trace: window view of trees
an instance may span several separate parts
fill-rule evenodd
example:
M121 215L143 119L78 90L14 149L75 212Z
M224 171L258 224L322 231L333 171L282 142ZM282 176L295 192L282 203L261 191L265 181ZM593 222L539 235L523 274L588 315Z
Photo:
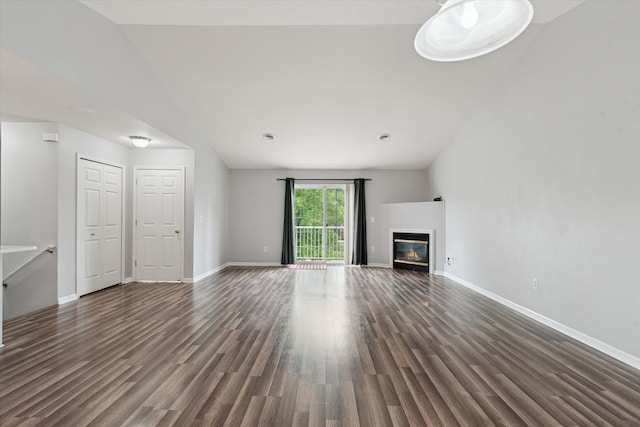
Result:
M344 257L344 188L295 188L295 212L297 247L297 260L302 261L324 261L324 249L326 248L326 261L342 261ZM324 201L326 191L326 217L324 211ZM323 224L326 224L326 242L324 231Z

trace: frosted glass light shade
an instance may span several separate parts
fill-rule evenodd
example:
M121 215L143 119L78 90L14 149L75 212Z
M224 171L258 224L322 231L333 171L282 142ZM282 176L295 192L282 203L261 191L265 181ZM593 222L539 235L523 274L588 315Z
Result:
M150 138L142 136L129 136L129 138L133 145L139 148L146 148L149 144L151 140Z
M513 40L525 30L533 18L533 8L529 0L448 0L442 7L438 13L432 17L421 27L416 36L414 43L417 53L423 57L431 60L444 62L465 60L483 55L493 51L505 45Z

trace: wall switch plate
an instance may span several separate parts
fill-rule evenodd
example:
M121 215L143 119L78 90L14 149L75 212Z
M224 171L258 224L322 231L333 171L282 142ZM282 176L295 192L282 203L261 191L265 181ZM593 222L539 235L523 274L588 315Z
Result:
M375 223L375 217L372 216L371 219L371 223Z
M373 245L371 248L371 253L375 253L375 248Z

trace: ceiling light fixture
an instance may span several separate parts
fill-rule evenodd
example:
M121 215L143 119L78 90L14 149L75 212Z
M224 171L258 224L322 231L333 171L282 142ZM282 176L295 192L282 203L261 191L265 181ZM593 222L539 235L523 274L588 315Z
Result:
M448 0L442 6L438 13L429 19L420 29L415 37L414 46L418 54L427 59L444 62L458 61L474 58L491 52L509 43L521 34L531 22L533 15L533 8L529 0Z
M269 133L264 133L262 136L262 138L266 140L271 141L275 139L275 136L273 134Z
M133 135L135 136L129 136L131 143L135 146L139 148L146 148L149 144L151 141L151 139L147 137L141 136L137 136Z

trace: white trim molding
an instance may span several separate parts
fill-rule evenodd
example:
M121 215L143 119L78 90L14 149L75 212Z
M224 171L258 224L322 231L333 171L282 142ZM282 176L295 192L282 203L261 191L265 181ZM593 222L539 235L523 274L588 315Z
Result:
M75 293L73 294L58 298L58 304L61 305L77 300L79 298L77 294Z
M133 165L132 180L132 201L133 205L132 208L133 213L132 224L132 251L131 255L132 271L133 280L143 282L149 282L145 281L137 280L137 266L136 261L138 258L138 228L137 224L138 210L138 187L137 180L139 171L144 170L179 171L182 175L182 206L181 223L178 228L183 231L183 237L185 228L187 207L187 173L186 175L187 167L184 165L167 166L139 165ZM185 263L185 237L179 238L180 246L180 255L179 253L180 268L179 277L184 278L177 282L190 283L184 277ZM161 282L165 282L163 279Z
M639 370L640 368L640 358L622 351L610 345L581 332L567 326L536 312L520 305L460 278L445 271L444 276L462 285L475 292L485 296L534 320L595 349Z
M230 264L226 263L212 269L195 277L196 278L186 278L182 281L185 283L194 283L204 279L222 270L228 266Z
M169 283L178 284L185 283L184 280L167 281L163 280L138 280L137 283Z
M361 267L368 268L392 268L392 266L382 263L370 263L366 265L362 265ZM348 264L347 266L349 266Z
M76 236L74 248L76 252L75 259L75 289L77 294L80 272L79 263L79 247L80 225L78 222L79 199L80 171L80 161L84 160L121 169L122 173L120 191L121 189L120 236L120 256L121 260L120 269L120 283L124 283L125 265L125 225L127 206L127 188L126 184L127 178L127 174L125 165L120 163L88 155L84 155L76 151L75 168L76 172L75 185L76 190L75 203L75 209L76 221L75 228ZM75 293L76 299L79 297Z
M227 266L262 266L279 267L283 267L285 266L280 263L276 262L230 262L224 265Z
M361 267L374 268L381 268L392 269L393 267L392 265L381 263L371 263L373 264L364 265ZM428 273L437 276L445 276L445 271L436 270L431 273Z

